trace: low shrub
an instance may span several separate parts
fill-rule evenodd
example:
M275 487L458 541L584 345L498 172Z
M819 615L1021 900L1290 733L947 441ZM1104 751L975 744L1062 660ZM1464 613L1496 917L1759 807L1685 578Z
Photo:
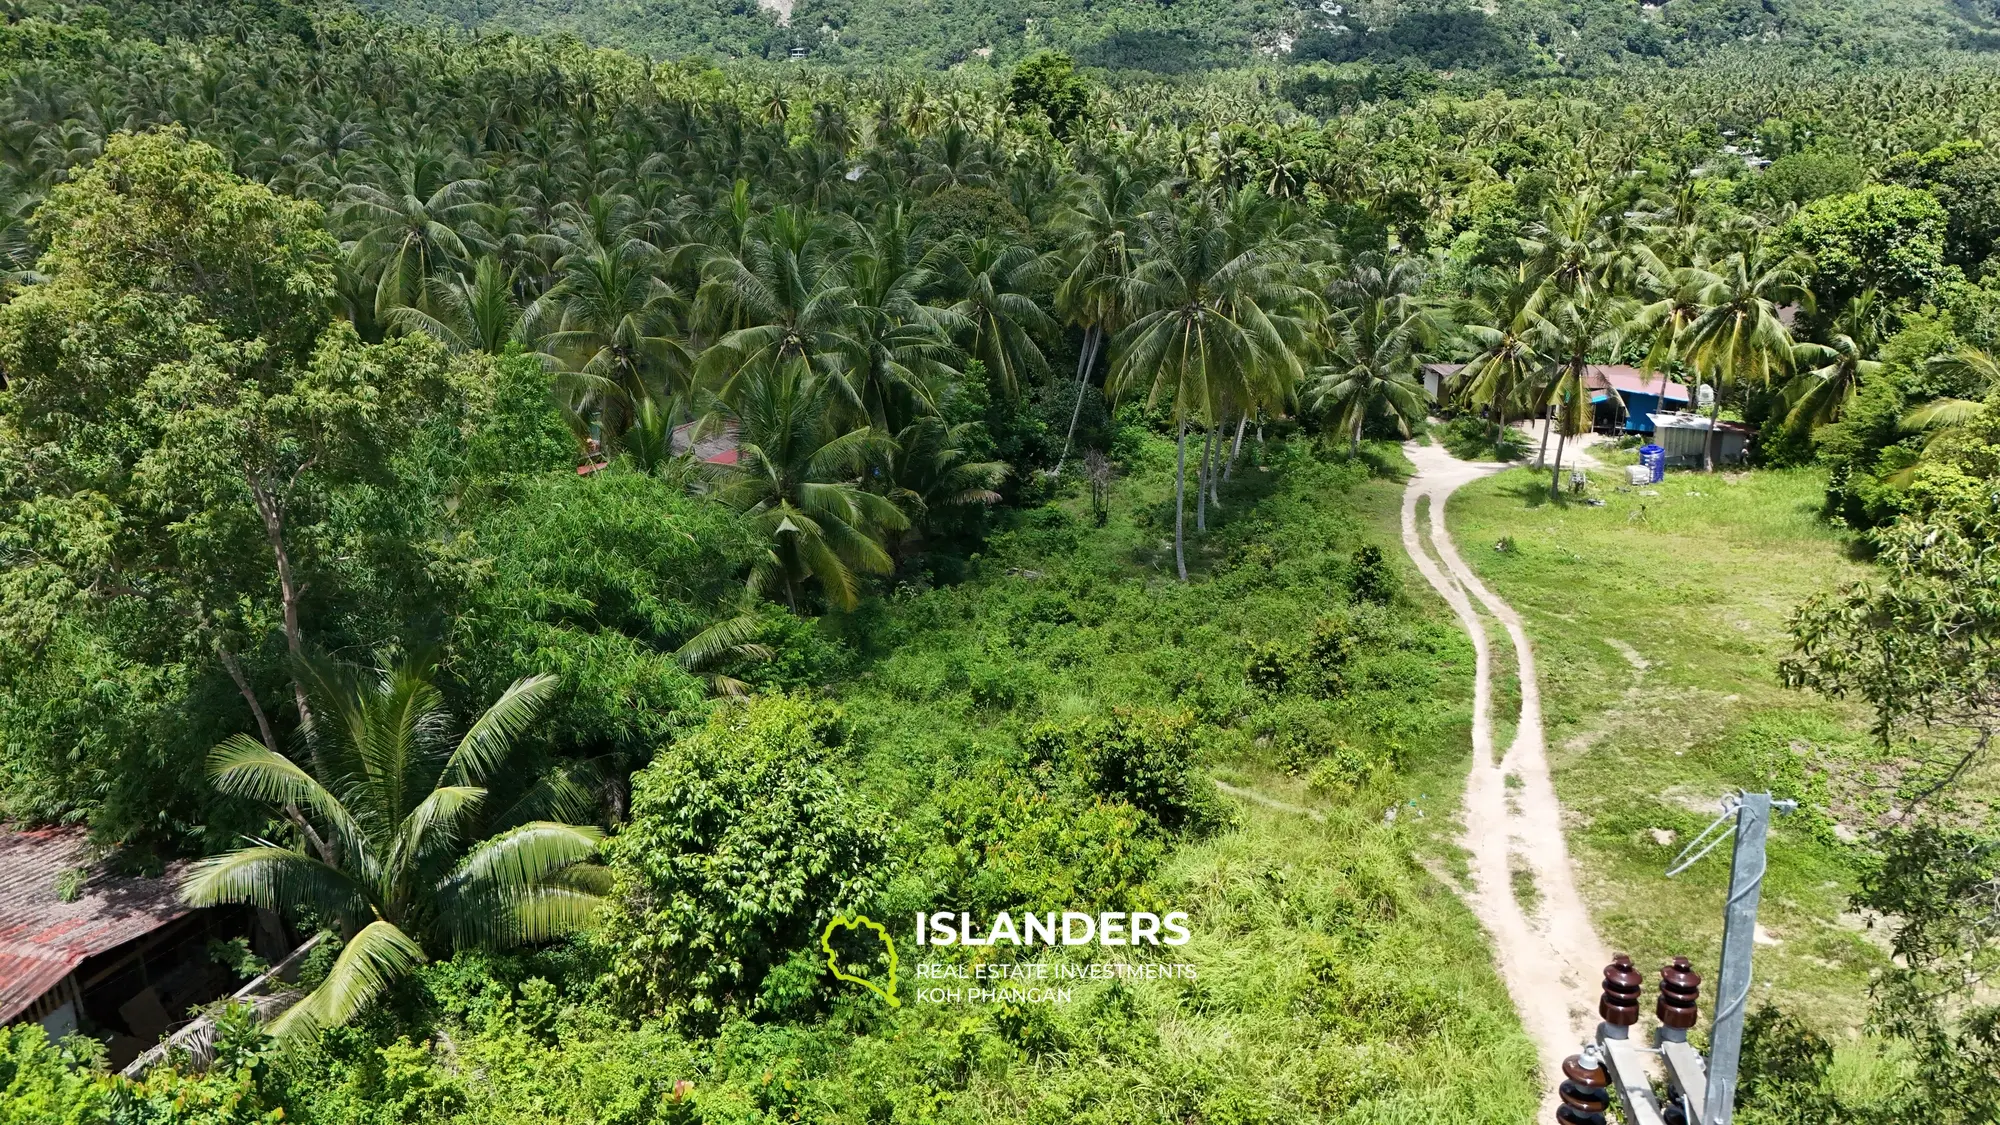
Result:
M840 714L833 706L790 696L763 696L717 709L707 725L675 744L635 777L631 821L604 848L613 878L614 901L601 932L616 989L647 1011L684 1003L696 1014L753 1002L764 976L796 950L815 944L827 918L868 900L880 888L887 837L883 812L847 790L829 766L840 739Z

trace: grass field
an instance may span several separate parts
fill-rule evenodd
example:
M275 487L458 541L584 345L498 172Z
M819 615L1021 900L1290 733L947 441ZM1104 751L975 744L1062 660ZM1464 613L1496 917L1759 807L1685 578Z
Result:
M1753 1003L1771 1001L1827 1029L1855 1038L1866 1015L1868 973L1886 962L1885 934L1848 910L1860 856L1848 842L1871 826L1884 807L1874 783L1885 761L1866 733L1866 715L1852 707L1785 689L1777 676L1788 612L1806 595L1863 573L1847 536L1816 518L1824 479L1810 471L1670 475L1657 489L1631 490L1598 473L1591 489L1604 505L1548 501L1546 476L1518 468L1469 485L1449 501L1448 523L1463 555L1493 590L1522 613L1538 653L1554 780L1569 819L1569 841L1580 885L1607 943L1633 954L1648 971L1671 954L1687 954L1713 982L1728 869L1726 846L1673 881L1662 876L1677 852L1717 815L1719 798L1741 787L1801 799L1801 811L1776 823L1762 905Z
M968 1091L986 1120L1048 1120L1057 1107L1097 1120L1509 1122L1529 1120L1540 1095L1533 1056L1469 913L1423 866L1448 831L1469 754L1470 646L1401 555L1398 537L1399 482L1310 454L1303 441L1270 448L1270 467L1242 466L1208 532L1190 544L1191 583L1172 581L1170 445L1150 438L1126 459L1137 471L1119 484L1108 525L1097 528L1080 500L1025 514L1012 531L995 537L972 582L898 597L853 632L873 638L860 675L837 693L854 722L864 784L915 831L949 813L948 788L1019 765L1018 747L1039 722L1063 722L1121 707L1192 711L1236 823L1221 834L1177 847L1159 871L1153 890L1194 914L1201 985L1134 984L1125 1000L1139 1024L1128 1048L1091 1029L1102 995L1051 1013L1050 1036L1094 1049L1052 1053ZM1253 646L1297 644L1327 617L1353 620L1366 637L1336 699L1264 694L1244 683ZM1350 604L1354 550L1377 545L1405 590L1386 606ZM1386 762L1360 772L1327 764Z

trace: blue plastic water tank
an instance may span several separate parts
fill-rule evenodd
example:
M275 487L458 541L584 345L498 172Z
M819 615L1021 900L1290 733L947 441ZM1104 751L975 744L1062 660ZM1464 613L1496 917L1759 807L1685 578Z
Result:
M1640 464L1649 470L1651 483L1658 484L1663 481L1665 464L1665 450L1660 445L1648 443L1639 449Z

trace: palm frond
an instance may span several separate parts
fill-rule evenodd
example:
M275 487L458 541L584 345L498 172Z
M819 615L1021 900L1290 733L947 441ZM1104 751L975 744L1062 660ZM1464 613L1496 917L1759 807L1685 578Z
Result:
M347 1023L396 984L428 961L421 947L393 923L377 919L350 938L318 988L271 1023L269 1031L280 1040L292 1040Z

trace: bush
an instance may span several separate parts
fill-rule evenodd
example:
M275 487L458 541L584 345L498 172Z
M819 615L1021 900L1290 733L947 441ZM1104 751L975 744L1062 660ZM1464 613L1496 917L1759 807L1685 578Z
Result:
M1526 455L1527 437L1519 430L1509 427L1496 434L1491 422L1473 415L1462 415L1451 420L1435 432L1441 444L1456 457L1467 460L1490 460L1507 461L1520 460Z
M717 709L708 724L674 745L634 778L633 820L604 847L614 880L614 902L599 938L608 946L614 985L635 1002L654 1012L683 1002L702 1014L727 1005L752 1006L764 977L796 951L816 943L822 926L833 914L853 909L878 892L887 840L883 813L846 789L831 768L841 718L834 706L777 694Z
M931 898L984 915L1003 910L1136 910L1156 905L1148 884L1166 855L1165 844L1148 831L1148 818L1130 804L1089 799L1037 781L1048 779L1049 770L1037 770L1024 777L1010 770L995 769L951 785L936 800L937 825L928 835L940 842L925 851L920 869L942 880Z
M1197 765L1194 738L1198 720L1187 711L1168 715L1115 707L1110 717L1085 721L1065 728L1040 727L1031 737L1031 750L1049 761L1070 760L1092 792L1108 801L1128 804L1149 815L1167 832L1205 831L1226 821L1224 810Z
M1354 551L1351 560L1350 596L1353 601L1386 604L1392 600L1398 587L1397 577L1388 564L1381 548L1373 545L1365 545Z
M95 1046L91 1041L72 1039L59 1044L49 1042L42 1026L33 1023L0 1027L0 1125L75 1125L102 1120L104 1086L85 1069L96 1059L76 1055L70 1048L80 1042Z

